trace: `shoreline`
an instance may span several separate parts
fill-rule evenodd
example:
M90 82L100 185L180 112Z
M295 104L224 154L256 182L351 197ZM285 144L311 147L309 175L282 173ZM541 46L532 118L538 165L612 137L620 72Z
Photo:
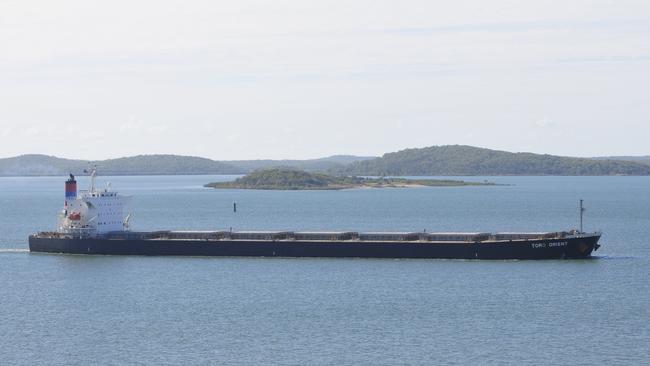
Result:
M236 182L226 182L210 183L203 186L207 188L220 189L235 189L258 190L280 190L291 191L308 190L315 191L338 190L369 189L393 188L398 189L437 187L458 187L481 186L508 186L505 184L487 183L469 182L459 181L456 183L445 183L437 184L433 181L432 184L412 183L364 184L352 185L338 185L334 184L325 186L265 186L263 185L257 186L237 185Z

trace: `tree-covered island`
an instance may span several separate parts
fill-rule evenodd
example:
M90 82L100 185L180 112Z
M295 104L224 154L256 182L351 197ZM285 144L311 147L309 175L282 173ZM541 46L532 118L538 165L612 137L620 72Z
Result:
M311 173L299 170L286 168L275 168L271 169L258 170L233 181L207 183L205 187L228 189L290 190L335 190L357 188L392 188L421 187L425 186L434 187L477 186L492 186L497 184L488 182L470 182L455 180L389 178L385 177L377 178L371 178L352 176L336 176L319 173Z

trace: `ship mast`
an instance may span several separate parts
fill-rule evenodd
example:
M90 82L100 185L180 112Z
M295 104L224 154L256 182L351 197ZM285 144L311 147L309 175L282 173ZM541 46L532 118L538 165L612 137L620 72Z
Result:
M579 202L579 206L580 224L580 232L583 233L583 218L585 210L584 206L583 205L583 199L580 199Z

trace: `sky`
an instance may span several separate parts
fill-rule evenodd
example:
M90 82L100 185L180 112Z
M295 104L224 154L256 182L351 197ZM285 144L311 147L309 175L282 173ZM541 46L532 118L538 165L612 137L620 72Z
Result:
M491 0L417 1L408 0L210 1L65 0L53 1L0 0L0 157L37 153L90 160L154 153L193 155L216 159L311 158L340 154L373 156L406 148L453 144L464 144L510 151L523 151L573 156L650 155L650 1L604 0L520 1Z

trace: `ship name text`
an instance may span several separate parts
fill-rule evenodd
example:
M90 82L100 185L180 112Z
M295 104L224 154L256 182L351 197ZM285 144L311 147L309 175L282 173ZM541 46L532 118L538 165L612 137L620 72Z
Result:
M550 247L548 248L559 247L564 247L568 245L568 242L564 241L559 241L555 242L551 242L545 243L546 242L537 243L533 243L531 244L532 248L536 249L541 248L545 248Z

